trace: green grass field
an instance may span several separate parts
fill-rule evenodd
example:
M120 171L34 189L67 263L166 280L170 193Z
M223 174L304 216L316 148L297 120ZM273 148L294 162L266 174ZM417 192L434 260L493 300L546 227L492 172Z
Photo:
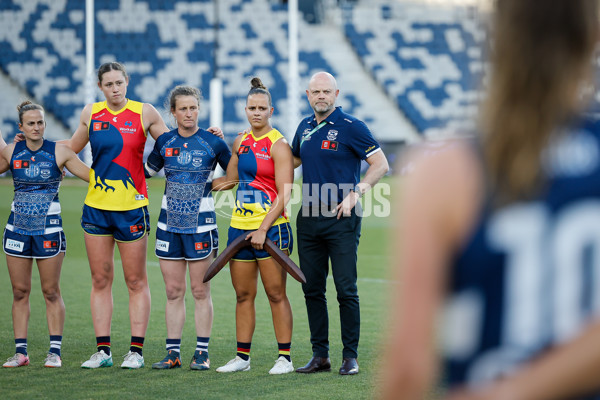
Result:
M89 303L91 283L82 230L79 223L86 188L85 183L67 178L60 190L63 220L68 242L67 254L62 269L61 288L66 308L66 320L62 345L63 369L44 369L43 364L49 345L44 303L39 284L39 275L34 265L28 342L31 364L27 367L0 370L0 398L65 398L88 399L122 398L143 399L153 398L252 399L371 399L376 378L378 356L387 307L387 294L395 286L388 281L387 243L390 218L372 216L364 219L359 254L359 290L362 320L359 353L360 374L353 376L341 376L336 372L341 362L341 348L338 307L332 278L328 283L332 372L307 375L293 373L281 376L269 376L268 372L277 357L277 345L274 335L269 306L260 283L257 301L257 323L251 350L252 368L249 372L218 374L215 369L235 356L235 296L227 268L212 280L212 295L214 306L214 323L209 347L211 366L210 371L192 371L187 368L195 347L195 334L193 320L193 303L189 289L186 295L187 317L182 340L182 354L183 368L164 371L151 369L151 364L163 358L165 353L164 285L158 262L153 251L155 229L164 183L161 179L149 180L149 189L152 232L150 236L148 254L148 271L152 300L152 308L144 349L146 367L141 370L122 370L119 365L129 348L130 336L127 293L117 250L115 257L114 308L112 328L112 348L115 367L96 370L84 370L79 367L96 350ZM302 366L312 356L306 312L300 284L289 277L288 292L294 315L294 331L292 345L292 357L295 367ZM14 346L11 315L12 294L5 257L0 256L0 358L4 359L14 355ZM12 180L0 178L0 222L4 224L9 213L12 199ZM221 250L226 242L227 220L220 218ZM292 226L296 216L292 212ZM297 262L297 253L291 257Z

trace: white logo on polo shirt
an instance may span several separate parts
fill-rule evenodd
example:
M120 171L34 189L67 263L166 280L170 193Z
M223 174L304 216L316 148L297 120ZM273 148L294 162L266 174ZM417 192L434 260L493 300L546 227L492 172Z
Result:
M7 250L11 250L19 252L21 252L23 251L24 243L22 242L10 239L7 239L6 242L6 246L5 246Z
M169 250L169 244L171 243L157 239L156 242L156 250L166 252L170 251Z
M338 133L338 131L336 130L330 130L327 134L327 139L330 140L336 140Z

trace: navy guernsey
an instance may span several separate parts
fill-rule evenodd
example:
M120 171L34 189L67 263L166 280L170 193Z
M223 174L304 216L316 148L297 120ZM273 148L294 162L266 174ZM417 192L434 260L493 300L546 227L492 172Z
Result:
M600 122L588 120L580 124L548 147L544 154L543 164L547 177L545 188L535 199L493 209L488 202L482 206L477 223L453 262L443 330L446 380L450 388L462 385L476 386L511 373L522 363L532 360L542 352L577 335L589 320L600 313ZM600 393L591 398L600 399Z
M43 235L62 231L62 222L60 214L61 210L58 195L59 186L62 179L62 172L56 163L55 149L56 143L44 139L42 146L36 151L30 150L26 145L26 141L16 142L10 162L10 169L13 177L14 187L14 198L6 229L24 235Z
M342 111L341 107L337 107L324 121L317 125L315 115L305 118L299 125L292 143L292 152L294 156L301 158L303 169L303 205L314 207L323 204L330 207L340 204L348 194L360 180L360 172L361 162L376 152L380 151L380 147L368 128L362 121Z
M161 135L156 142L154 148L147 161L147 166L157 173L164 166L166 181L158 223L158 228L169 232L186 234L206 232L217 228L214 201L211 192L211 184L217 163L225 170L232 154L227 145L223 140L207 131L200 129L193 135L189 137L182 137L175 129Z

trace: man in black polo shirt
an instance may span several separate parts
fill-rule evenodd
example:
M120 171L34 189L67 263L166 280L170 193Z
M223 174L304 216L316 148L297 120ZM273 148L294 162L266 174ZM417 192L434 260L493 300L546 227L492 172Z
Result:
M292 145L295 167L303 165L303 201L297 220L297 235L300 265L306 277L307 283L303 285L311 335L313 358L296 372L309 373L330 370L328 331L329 322L325 292L330 259L339 304L343 347L343 360L339 372L343 375L352 375L358 373L357 354L360 330L360 315L357 288L357 255L361 226L361 211L358 199L375 184L389 169L387 160L370 131L363 122L335 107L335 102L339 92L335 78L329 73L319 72L310 79L306 94L314 113L299 124ZM366 160L369 166L364 178L360 180L361 160Z

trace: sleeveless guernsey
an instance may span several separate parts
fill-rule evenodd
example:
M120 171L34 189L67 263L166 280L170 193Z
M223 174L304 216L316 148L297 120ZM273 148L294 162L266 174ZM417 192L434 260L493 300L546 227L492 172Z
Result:
M90 172L90 181L86 198L84 204L98 209L114 211L123 211L135 209L148 205L147 191L143 167L143 152L146 140L146 133L143 128L142 115L143 103L128 100L127 105L118 111L113 111L108 108L106 101L93 104L89 126L89 140L92 152L93 160Z

